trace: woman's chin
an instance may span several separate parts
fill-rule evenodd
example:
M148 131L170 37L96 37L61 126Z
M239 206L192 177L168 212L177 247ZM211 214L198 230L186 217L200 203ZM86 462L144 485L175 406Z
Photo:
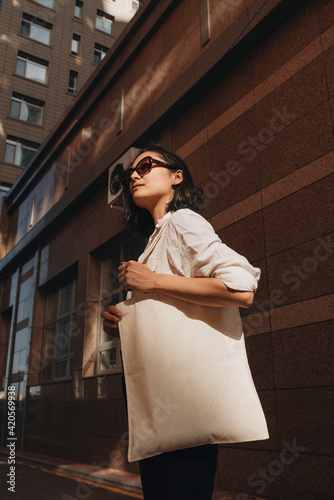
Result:
M137 206L141 208L148 209L148 207L147 200L143 199L142 197L136 195L136 193L135 192L132 196L133 201L135 204ZM145 202L146 201L146 204Z

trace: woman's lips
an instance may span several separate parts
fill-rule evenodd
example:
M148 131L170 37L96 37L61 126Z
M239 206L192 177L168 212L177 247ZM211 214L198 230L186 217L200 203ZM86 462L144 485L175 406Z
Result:
M142 184L135 184L134 186L133 184L132 191L133 191L142 186Z

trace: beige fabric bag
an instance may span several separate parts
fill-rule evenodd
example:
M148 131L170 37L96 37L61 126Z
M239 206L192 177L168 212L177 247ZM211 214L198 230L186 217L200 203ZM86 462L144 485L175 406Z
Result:
M136 291L134 297L117 305L123 316L119 324L124 371L127 393L129 436L128 460L131 462L169 451L213 443L228 443L260 440L269 438L266 422L249 368L238 307L211 307L198 305L161 294ZM164 225L140 260L144 261L155 246L163 231Z

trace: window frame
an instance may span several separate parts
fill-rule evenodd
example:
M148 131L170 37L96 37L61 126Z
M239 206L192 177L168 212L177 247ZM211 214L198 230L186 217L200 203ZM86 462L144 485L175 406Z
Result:
M19 151L23 144L25 147L25 149L34 151L36 153L40 145L36 143L16 137L9 135L8 135L6 139L4 153L4 162L21 167L26 168L27 166L30 162L32 160L33 156L32 156L27 164L27 165L23 165L15 161L11 162L6 159L6 156L7 146L15 146L14 156L14 160L16 160Z
M42 44L46 46L51 46L52 36L52 29L53 25L41 19L37 18L30 14L23 12L21 20L20 35L30 39L30 40L35 41ZM31 36L32 27L38 27L42 29L50 31L49 32L49 39L48 43L46 43L38 39ZM30 24L29 31L29 35L25 35L22 31L24 22Z
M114 34L114 30L115 20L114 16L103 11L101 9L97 9L96 13L95 22L95 28L96 30L109 35L113 36ZM111 22L111 31L105 31L103 28L105 24L105 19L109 19ZM98 18L101 18L102 22L102 29L98 28L97 26L97 22Z
M110 251L103 255L101 259L100 272L99 308L99 321L97 335L96 360L96 375L100 375L118 373L122 372L122 365L120 351L120 342L118 338L111 335L109 340L101 341L103 327L103 321L101 318L101 312L106 310L107 306L125 300L127 293L118 282L118 274L117 270L122 261L127 260L135 260L139 257L138 253L131 252L131 248L136 247L141 254L147 242L146 238L135 235L126 239L116 246ZM100 369L100 352L111 350L116 348L116 362L115 367ZM113 270L111 272L114 276L116 287L106 290L103 289L103 279L106 275L106 267ZM115 256L119 256L118 265L115 267L109 267ZM104 294L107 290L108 295Z
M97 65L101 63L104 58L107 54L110 48L108 48L97 42L94 43L94 48L93 63ZM102 56L103 52L104 54L102 58L101 56L99 62L96 62L95 59L96 52L99 52Z
M45 102L13 91L10 104L9 117L19 120L23 122L39 126L42 126L43 121L44 113ZM37 123L33 121L28 120L24 120L21 116L22 112L22 105L24 104L40 109L40 121ZM12 109L13 101L19 102L20 104L19 117L12 115Z
M75 0L74 7L74 12L73 16L74 20L82 22L83 14L83 1L79 0ZM81 14L80 17L78 17L75 15L76 7L79 7L80 9Z
M74 345L73 341L76 324L77 292L77 276L73 274L69 279L60 281L57 286L53 287L46 292L45 311L43 330L43 338L42 355L41 359L42 363L40 375L40 384L62 382L68 380L72 380L73 376L73 367ZM51 346L55 349L59 324L69 317L70 331L66 333L69 339L67 352L50 356L45 352L47 347ZM71 283L71 302L69 311L61 313L60 307L61 305L61 291L66 288ZM57 294L57 303L55 316L48 321L48 307L50 298ZM66 360L66 375L58 377L56 377L56 364ZM53 339L47 337L49 331L52 331L54 328ZM51 377L45 376L46 370L51 368Z
M40 84L45 85L47 84L48 76L48 72L49 62L26 53L18 51L17 58L16 57L15 75ZM26 76L29 63L36 66L39 66L45 69L45 79L44 81L33 78ZM17 64L19 60L25 61L24 76L17 72Z
M71 52L70 50L71 55L75 56L79 56L80 55L81 37L81 36L75 33L72 34L71 47ZM73 43L74 41L77 42L77 48L78 48L77 52L73 51Z

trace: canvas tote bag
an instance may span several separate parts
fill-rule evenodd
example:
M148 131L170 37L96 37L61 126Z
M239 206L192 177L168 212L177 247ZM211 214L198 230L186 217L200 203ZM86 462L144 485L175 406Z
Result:
M213 307L197 305L158 293L136 292L134 297L116 305L123 315L119 325L122 355L127 394L129 437L128 460L132 462L169 451L213 443L230 443L268 439L268 432L265 417L250 373L238 307ZM145 253L140 261L144 262L161 236L165 225Z

